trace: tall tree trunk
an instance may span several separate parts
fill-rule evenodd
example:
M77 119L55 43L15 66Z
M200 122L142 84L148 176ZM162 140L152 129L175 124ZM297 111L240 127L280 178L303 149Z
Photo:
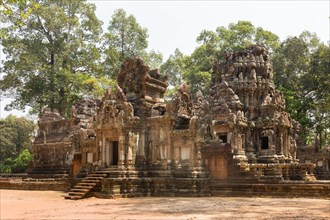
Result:
M50 85L49 87L50 91L48 92L52 93L51 98L50 96L50 101L49 106L52 112L55 108L55 55L53 51L52 50L50 57L50 61L49 65L51 65L50 70Z

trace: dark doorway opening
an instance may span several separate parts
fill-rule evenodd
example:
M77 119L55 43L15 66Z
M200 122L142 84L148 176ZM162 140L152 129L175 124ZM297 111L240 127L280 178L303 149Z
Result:
M222 143L227 143L227 134L225 133L220 134L218 136L221 144Z
M261 137L261 149L269 149L269 138L267 137Z
M115 142L112 142L113 148L112 146L113 150L112 148L113 151L112 152L113 158L112 157L113 161L112 159L112 165L118 165L118 141L113 141Z

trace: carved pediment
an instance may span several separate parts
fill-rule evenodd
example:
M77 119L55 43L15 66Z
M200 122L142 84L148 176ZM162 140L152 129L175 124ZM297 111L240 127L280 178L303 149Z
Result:
M122 91L120 87L117 86L117 89L113 92L112 93L109 89L106 93L100 105L100 107L97 113L98 117L96 119L96 127L122 126L124 121L126 121L133 117L133 112L134 110L132 104L126 101L126 98Z

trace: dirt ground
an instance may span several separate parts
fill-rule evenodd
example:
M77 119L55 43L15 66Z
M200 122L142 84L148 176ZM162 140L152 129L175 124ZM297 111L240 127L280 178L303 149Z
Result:
M330 219L330 200L326 199L298 198L261 198L257 197L253 198L235 197L200 197L190 198L172 197L160 198L150 197L123 199L99 199L94 197L75 201L69 200L65 200L62 192L46 191L28 191L6 190L0 190L1 196L1 220L8 219L102 219L192 219Z

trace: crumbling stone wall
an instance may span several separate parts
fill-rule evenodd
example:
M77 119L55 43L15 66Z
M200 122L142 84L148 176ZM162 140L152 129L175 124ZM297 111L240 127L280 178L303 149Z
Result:
M73 137L74 157L72 163L71 172L74 177L79 173L82 168L88 169L92 166L97 165L94 162L94 158L97 158L97 154L98 152L96 147L96 134L94 128L93 121L95 120L96 112L98 109L100 104L100 100L88 98L85 98L75 104L72 108L72 118L71 116L72 124L72 128L70 132Z
M69 173L74 153L74 149L72 143L72 136L70 132L72 126L71 121L60 116L57 111L53 111L45 110L42 116L38 122L38 128L39 126L38 134L34 141L33 148L34 157L30 174L39 175L44 175L67 174Z
M314 147L299 147L297 151L297 157L301 163L316 164L316 167L315 174L318 179L329 180L330 180L330 148L325 148L316 152Z

